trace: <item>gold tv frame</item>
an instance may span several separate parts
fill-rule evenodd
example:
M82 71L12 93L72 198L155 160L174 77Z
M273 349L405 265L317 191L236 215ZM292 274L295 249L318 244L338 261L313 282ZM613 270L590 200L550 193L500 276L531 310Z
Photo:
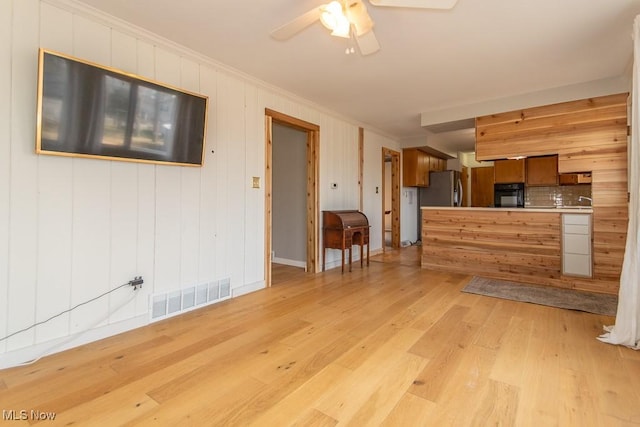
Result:
M39 48L38 57L37 109L36 122L36 153L57 156L85 158L154 164L199 167L204 165L206 145L209 107L209 97L204 95L189 91L115 68L103 65L44 48ZM69 151L61 151L42 148L42 136L44 73L44 55L51 55L69 61L89 66L103 71L107 75L114 75L130 82L142 82L148 85L156 86L170 92L197 98L204 101L204 113L202 131L202 148L200 154L200 161L197 163L183 162L168 160L149 159L133 157L125 157L110 155ZM136 153L132 149L129 153Z

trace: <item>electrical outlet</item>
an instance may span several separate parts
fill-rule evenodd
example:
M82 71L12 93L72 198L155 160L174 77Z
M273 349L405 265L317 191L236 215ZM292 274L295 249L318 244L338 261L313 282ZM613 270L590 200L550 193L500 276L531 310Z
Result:
M260 188L260 177L252 177L252 188Z

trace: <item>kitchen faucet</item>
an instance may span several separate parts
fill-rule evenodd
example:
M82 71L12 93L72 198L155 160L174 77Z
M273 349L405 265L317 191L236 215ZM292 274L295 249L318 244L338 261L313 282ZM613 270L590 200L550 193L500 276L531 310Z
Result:
M593 199L589 197L583 196L579 196L578 201L579 202L583 201L584 200L588 200L590 203L591 206L593 202Z

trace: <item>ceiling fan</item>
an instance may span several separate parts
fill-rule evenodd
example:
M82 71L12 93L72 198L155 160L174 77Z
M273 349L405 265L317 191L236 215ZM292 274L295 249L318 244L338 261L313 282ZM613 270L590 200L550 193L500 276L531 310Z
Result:
M376 52L381 48L373 30L374 24L368 13L365 5L362 0L334 0L329 3L321 5L299 16L293 20L271 32L271 36L277 40L287 40L314 23L319 20L327 29L331 30L331 35L346 38L354 38L362 55L369 55ZM454 7L458 0L368 0L373 6L388 7L434 9L450 9Z

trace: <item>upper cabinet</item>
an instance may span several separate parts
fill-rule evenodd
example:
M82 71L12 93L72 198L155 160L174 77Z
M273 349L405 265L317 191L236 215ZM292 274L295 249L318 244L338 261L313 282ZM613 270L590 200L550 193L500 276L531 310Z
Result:
M552 186L558 184L558 158L557 154L552 156L546 156L530 157L526 159L526 184L529 186Z
M509 159L507 160L496 160L494 163L494 183L525 183L525 159Z
M428 154L416 148L403 149L403 186L408 187L429 187L429 172L434 171L442 171L446 170L446 160Z
M494 167L478 167L471 169L471 207L494 207Z
M584 184L588 184L592 183L592 176L591 172L581 172L583 173L559 174L559 181L560 185L571 185Z
M429 156L429 170L432 171L442 171L446 170L446 160L433 156Z
M429 155L423 151L413 148L411 149L403 149L403 186L408 187L429 187Z

